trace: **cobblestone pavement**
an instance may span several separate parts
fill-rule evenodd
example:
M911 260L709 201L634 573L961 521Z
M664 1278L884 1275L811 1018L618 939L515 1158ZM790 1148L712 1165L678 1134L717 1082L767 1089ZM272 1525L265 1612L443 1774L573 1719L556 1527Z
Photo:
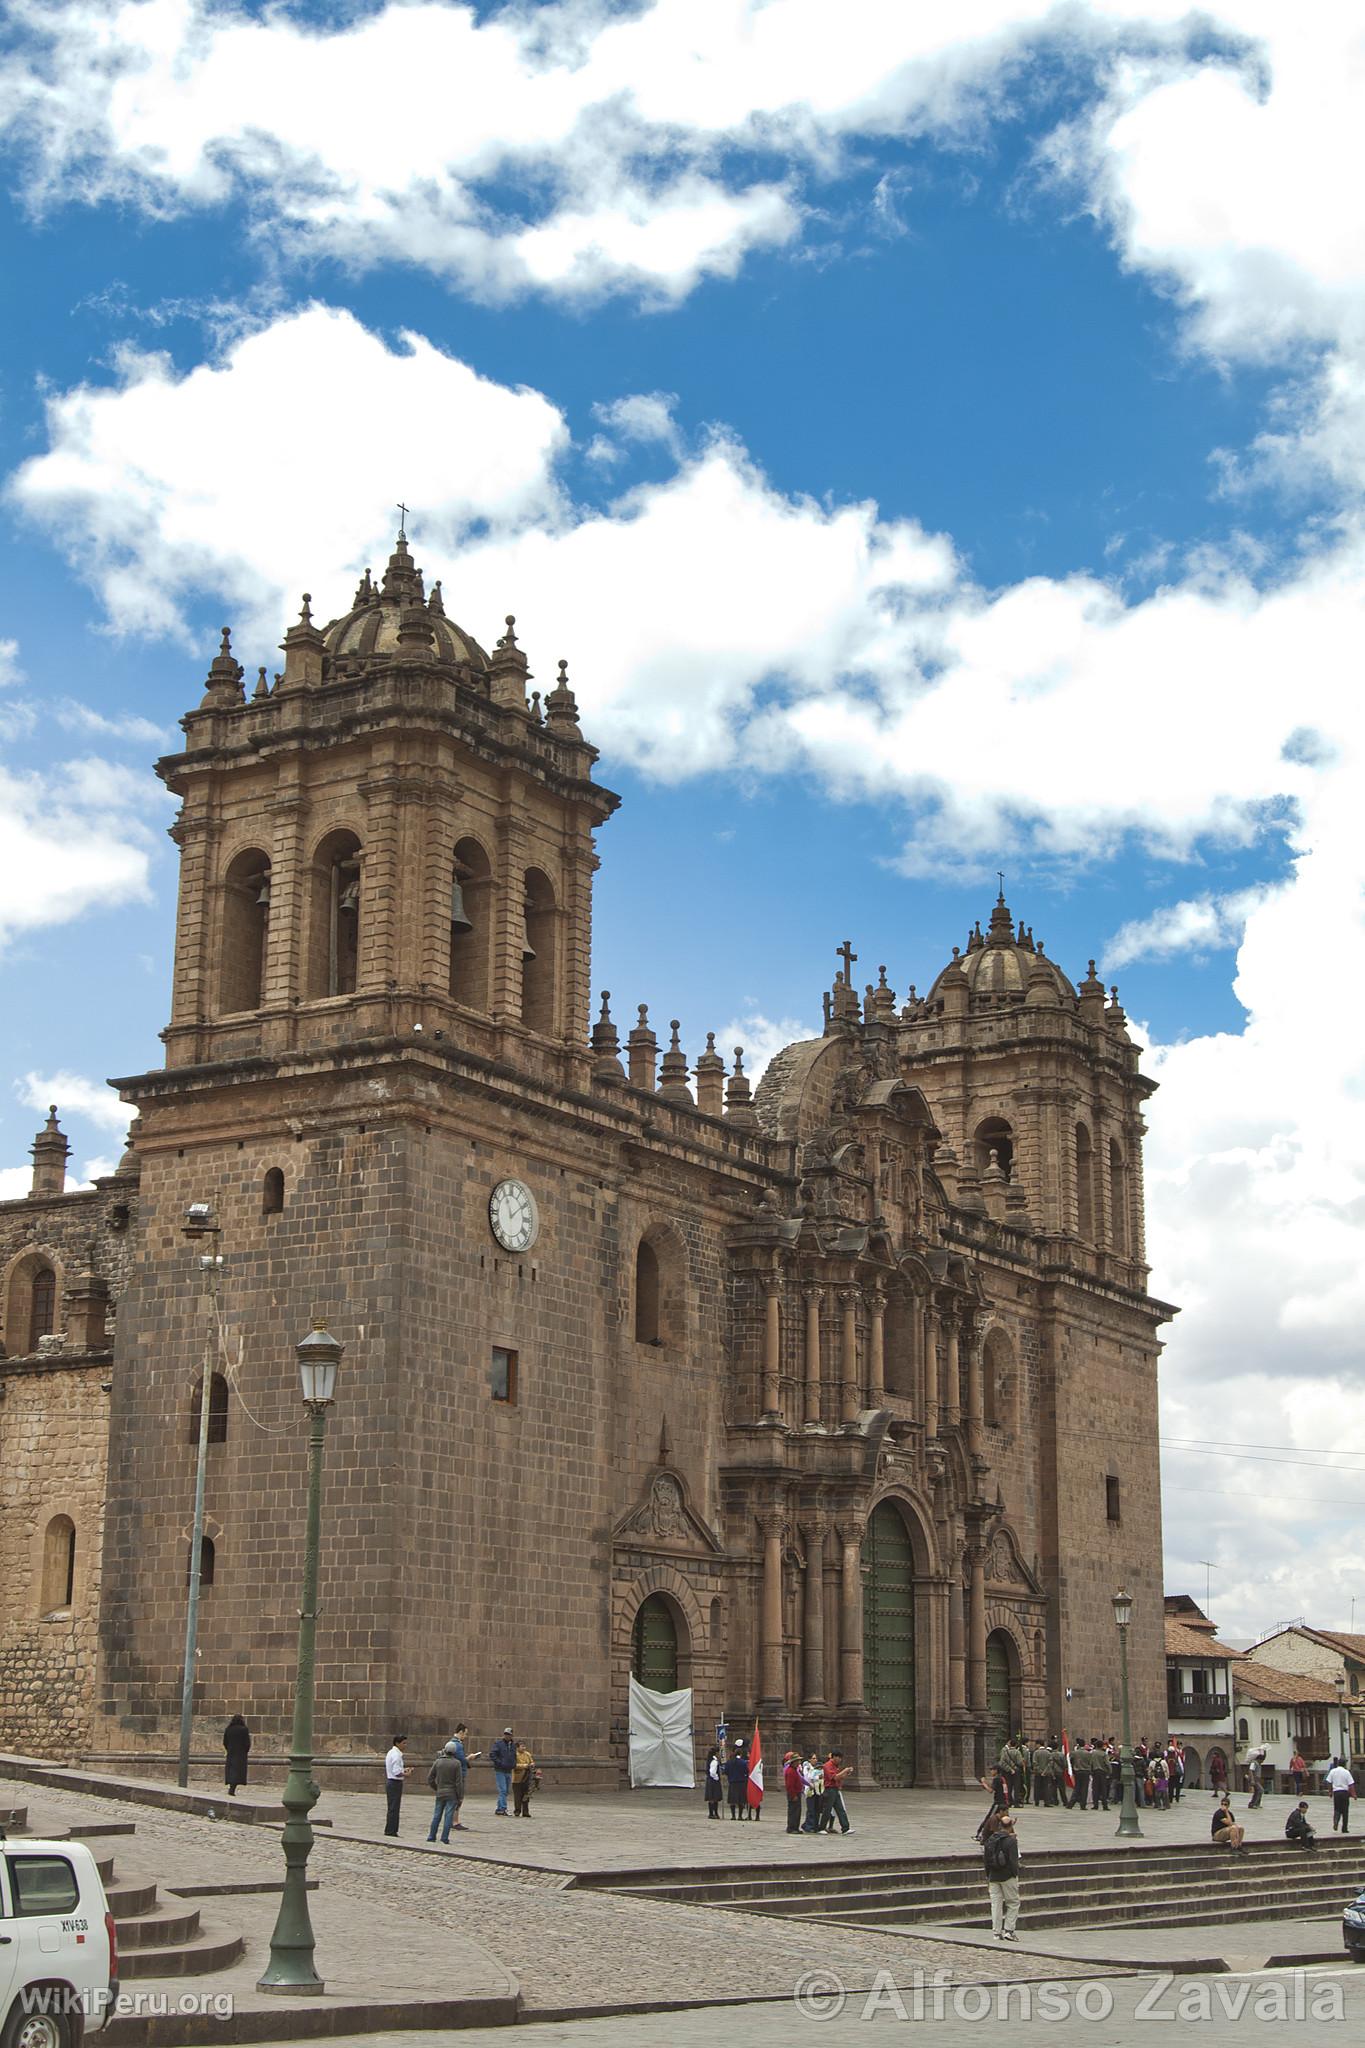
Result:
M1030 1979L1055 1974L1058 1965L1014 1951L977 1954L936 1940L797 1926L738 1913L566 1889L554 1872L516 1871L421 1847L332 1839L320 1829L311 1867L320 1880L318 1965L333 1991L355 1997L372 1967L386 1972L396 1954L412 1988L427 1993L436 1976L447 1982L463 1937L499 1961L520 1981L527 2012L557 2013L675 2001L788 1996L797 1980L817 1963L836 1968L850 1987L869 1988L883 1971L907 1986L919 1972L944 1969L960 1980ZM136 1821L137 1834L113 1843L123 1866L174 1883L277 1877L283 1868L275 1830L234 1828L202 1818L37 1789L29 1801L34 1824L76 1825L95 1818ZM259 1947L238 1970L241 1983L255 1982L272 1916L253 1913ZM327 1924L344 1947L328 1950ZM218 1978L204 1978L195 1988L218 1988ZM228 1899L221 1910L229 1918L239 1901Z

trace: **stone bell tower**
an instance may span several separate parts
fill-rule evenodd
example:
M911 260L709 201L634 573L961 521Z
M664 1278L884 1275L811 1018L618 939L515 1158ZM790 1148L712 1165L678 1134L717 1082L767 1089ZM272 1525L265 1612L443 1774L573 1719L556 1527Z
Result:
M199 706L184 717L185 750L162 760L158 772L183 805L172 833L182 852L172 1015L165 1039L170 1067L264 1055L410 1031L438 1032L489 1057L556 1070L586 1062L593 832L618 801L590 780L596 752L583 738L565 663L542 708L510 618L491 655L445 615L439 582L428 593L401 530L381 583L364 574L349 612L324 628L313 623L309 597L283 642L284 666L271 683L262 667L249 697L226 627Z

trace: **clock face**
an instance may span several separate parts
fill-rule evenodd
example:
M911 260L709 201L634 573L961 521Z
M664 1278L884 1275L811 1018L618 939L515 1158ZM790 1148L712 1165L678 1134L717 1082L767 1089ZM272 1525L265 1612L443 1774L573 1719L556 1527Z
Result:
M490 1225L495 1238L502 1247L511 1252L524 1252L534 1244L538 1235L539 1219L535 1200L527 1185L515 1179L504 1179L493 1189L489 1203Z

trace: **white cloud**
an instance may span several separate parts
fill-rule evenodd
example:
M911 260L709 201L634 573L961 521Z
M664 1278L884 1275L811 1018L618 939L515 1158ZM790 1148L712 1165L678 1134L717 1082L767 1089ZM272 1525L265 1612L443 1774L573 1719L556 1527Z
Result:
M112 717L71 699L64 699L53 708L53 716L63 728L127 741L143 747L163 745L168 737L164 729L140 715L124 712Z
M1108 974L1141 959L1158 959L1180 954L1200 955L1210 950L1234 947L1239 940L1250 912L1264 899L1266 891L1260 888L1220 895L1210 893L1159 908L1143 919L1127 921L1104 946L1102 968Z
M121 1102L116 1092L105 1084L66 1070L43 1074L31 1070L13 1084L19 1100L45 1117L51 1105L56 1105L60 1122L64 1124L68 1116L80 1116L121 1136L127 1129L131 1116L128 1106Z
M0 1168L0 1202L24 1199L29 1195L32 1181L32 1169L30 1165Z
M790 1016L773 1021L757 1006L752 1005L716 1034L716 1049L726 1060L727 1068L733 1068L734 1048L743 1048L744 1070L755 1088L773 1057L787 1045L819 1035L818 1029Z
M9 687L23 679L23 671L18 662L18 642L13 638L0 638L0 688Z
M151 832L145 818L158 815L165 800L157 785L116 765L90 758L58 764L41 772L19 774L0 766L0 872L11 878L0 898L0 950L16 935L68 921L96 908L113 908L129 902L149 900Z
M653 392L645 394L630 394L609 402L599 402L593 405L593 416L623 440L643 444L659 443L675 456L681 454L681 440L674 414L678 401L676 393Z

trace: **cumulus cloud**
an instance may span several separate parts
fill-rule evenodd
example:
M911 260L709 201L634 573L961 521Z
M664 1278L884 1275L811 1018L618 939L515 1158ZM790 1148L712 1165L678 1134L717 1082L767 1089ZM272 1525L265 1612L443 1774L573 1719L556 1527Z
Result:
M1219 895L1210 893L1163 906L1143 919L1127 921L1103 947L1102 970L1112 972L1139 960L1168 958L1174 955L1202 955L1211 950L1230 948L1238 942L1249 914L1265 898L1265 890L1255 889Z
M71 920L94 908L114 908L129 902L149 900L150 850L154 839L146 820L159 815L165 800L151 779L90 756L24 775L0 766L0 871L12 879L0 898L0 952L18 935Z
M14 1083L15 1093L24 1104L45 1116L50 1106L56 1104L61 1122L68 1116L79 1116L120 1135L126 1131L131 1113L112 1088L78 1074L64 1069L46 1074L31 1070Z
M64 699L54 706L53 715L59 725L66 729L122 740L144 747L161 745L168 739L165 730L148 719L134 713L119 713L112 717L71 699Z
M23 678L23 671L19 664L18 655L18 641L13 638L0 638L0 688L7 688Z
M676 393L653 392L644 394L630 394L609 402L599 402L593 405L593 416L622 440L640 444L659 444L676 457L681 451L681 440L674 414L678 401Z
M716 1035L716 1049L732 1069L735 1048L742 1048L745 1071L755 1088L773 1057L787 1045L820 1035L819 1029L793 1017L771 1019L756 1004L752 1003Z

